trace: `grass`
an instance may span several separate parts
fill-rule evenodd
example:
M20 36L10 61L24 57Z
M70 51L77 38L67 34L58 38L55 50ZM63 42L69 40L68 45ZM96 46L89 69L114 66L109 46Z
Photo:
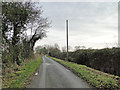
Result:
M30 60L30 61L25 63L21 66L20 66L18 71L10 73L8 73L4 75L3 74L2 88L25 88L25 87L31 79L36 70L37 70L42 62L42 56L40 56L40 57L34 60Z
M58 62L69 69L83 79L84 79L91 85L96 88L104 89L107 88L112 90L115 89L120 89L120 77L118 76L116 76L102 72L88 67L87 66L74 63L62 60L52 57L48 56L50 58Z

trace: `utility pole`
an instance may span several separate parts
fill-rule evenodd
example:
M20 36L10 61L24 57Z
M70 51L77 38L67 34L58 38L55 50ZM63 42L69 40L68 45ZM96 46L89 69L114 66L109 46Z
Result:
M67 42L67 62L68 60L68 20L66 20L66 30Z

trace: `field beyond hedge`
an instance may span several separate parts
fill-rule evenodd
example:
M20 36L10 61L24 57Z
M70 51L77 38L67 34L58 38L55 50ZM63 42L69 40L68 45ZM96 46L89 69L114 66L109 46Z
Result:
M82 65L66 61L62 60L52 57L48 56L50 58L58 62L66 67L76 74L83 79L84 79L91 85L96 88L104 89L108 88L107 89L115 90L113 89L120 89L120 77L118 76L113 75L102 72L91 68L84 65Z

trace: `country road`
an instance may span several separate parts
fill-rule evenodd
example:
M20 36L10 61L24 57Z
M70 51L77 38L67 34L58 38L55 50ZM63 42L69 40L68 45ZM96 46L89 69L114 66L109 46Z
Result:
M43 56L43 62L36 74L33 78L31 82L27 87L28 88L90 88L90 86L84 81L70 71L63 66L49 58L45 56Z

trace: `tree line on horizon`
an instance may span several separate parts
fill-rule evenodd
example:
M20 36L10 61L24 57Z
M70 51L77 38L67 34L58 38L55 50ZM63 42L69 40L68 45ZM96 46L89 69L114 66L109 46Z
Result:
M85 47L77 46L76 46L74 51L69 51L69 56L68 60L69 62L73 62L79 64L85 65L92 68L108 73L120 76L120 49L119 47L108 48L98 49L92 49L90 48L86 49ZM35 52L39 54L48 54L50 56L61 59L66 61L67 59L67 54L65 46L62 51L61 49L60 51L60 48L58 44L56 44L52 46L50 45L37 46L35 49Z

